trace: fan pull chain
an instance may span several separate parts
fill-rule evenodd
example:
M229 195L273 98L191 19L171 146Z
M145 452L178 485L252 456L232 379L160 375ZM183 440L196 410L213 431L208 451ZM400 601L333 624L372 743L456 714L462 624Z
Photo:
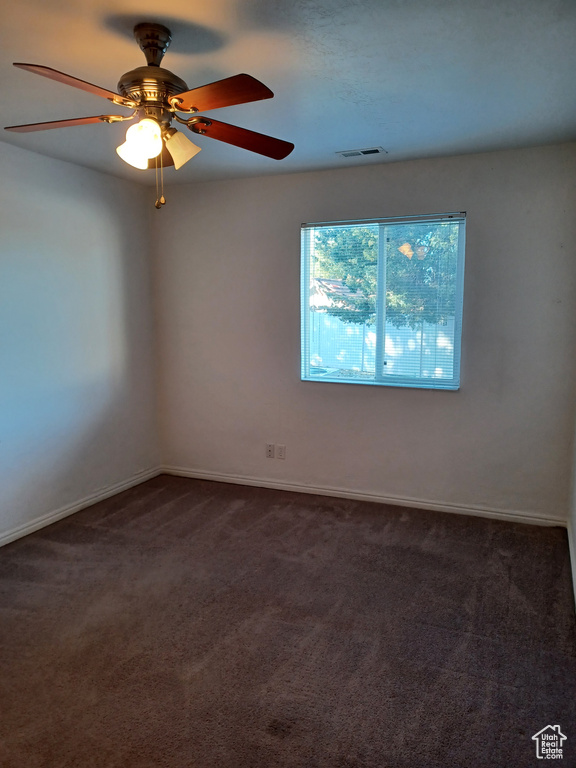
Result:
M155 208L160 209L166 202L164 195L163 163L162 152L160 154L160 186L159 188L158 175L158 155L155 159L156 190L156 197Z
M158 210L161 206L159 199L159 195L158 172L158 157L156 157L155 160L155 173L156 195L156 199L155 206Z

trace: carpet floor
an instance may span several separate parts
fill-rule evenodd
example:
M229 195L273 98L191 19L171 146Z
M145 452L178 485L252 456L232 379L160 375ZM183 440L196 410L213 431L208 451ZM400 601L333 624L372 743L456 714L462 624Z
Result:
M160 476L0 549L0 766L8 768L521 768L540 765L532 736L548 725L559 725L567 738L559 765L576 766L576 634L566 530L166 476Z

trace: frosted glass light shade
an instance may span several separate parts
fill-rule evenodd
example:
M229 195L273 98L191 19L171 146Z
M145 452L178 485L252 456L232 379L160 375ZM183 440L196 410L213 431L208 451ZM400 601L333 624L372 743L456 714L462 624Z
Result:
M144 170L148 168L148 162L149 158L142 156L138 149L133 147L127 140L116 149L118 155L127 163L136 168Z
M197 146L182 133L171 128L165 137L166 147L174 162L175 171L177 170L202 150Z
M162 150L162 139L160 126L153 120L149 118L145 118L138 123L132 126L127 130L125 142L116 149L117 153L124 161L133 166L140 169L146 169L148 166L148 160L157 156Z

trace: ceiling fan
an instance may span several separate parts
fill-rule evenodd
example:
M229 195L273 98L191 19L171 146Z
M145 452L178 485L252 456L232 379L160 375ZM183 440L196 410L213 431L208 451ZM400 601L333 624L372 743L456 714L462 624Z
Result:
M116 93L46 66L23 63L13 63L17 67L105 98L113 103L134 110L128 115L109 114L21 125L9 126L5 130L21 133L102 122L109 123L139 120L127 130L126 141L116 149L120 157L133 166L142 169L151 169L173 165L178 169L201 150L171 125L173 120L185 126L193 133L206 136L277 160L285 158L295 148L292 143L199 115L199 112L261 100L273 97L273 92L258 80L247 74L240 74L192 89L178 76L159 65L171 41L171 31L159 23L145 22L134 26L134 35L146 58L147 64L125 73L119 80ZM178 113L186 114L190 117L181 117Z

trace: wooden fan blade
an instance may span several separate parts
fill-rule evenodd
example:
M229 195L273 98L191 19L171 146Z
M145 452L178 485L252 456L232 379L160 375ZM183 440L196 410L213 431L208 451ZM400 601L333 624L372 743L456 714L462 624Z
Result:
M205 111L274 97L273 92L258 80L248 74L239 74L234 76L181 93L172 98L177 101L176 108L185 111Z
M14 66L62 83L69 85L88 92L105 98L117 104L129 107L135 107L136 103L116 93L61 72L46 66L23 63L14 63Z
M294 148L294 144L272 137L232 125L203 117L190 119L199 121L191 124L190 122L188 127L194 132L272 158L278 160L285 158Z
M37 123L12 126L6 127L5 130L15 132L22 132L20 133L47 130L57 128L75 126L101 122L115 122L123 119L122 116L112 115L101 115L99 116L85 117Z

